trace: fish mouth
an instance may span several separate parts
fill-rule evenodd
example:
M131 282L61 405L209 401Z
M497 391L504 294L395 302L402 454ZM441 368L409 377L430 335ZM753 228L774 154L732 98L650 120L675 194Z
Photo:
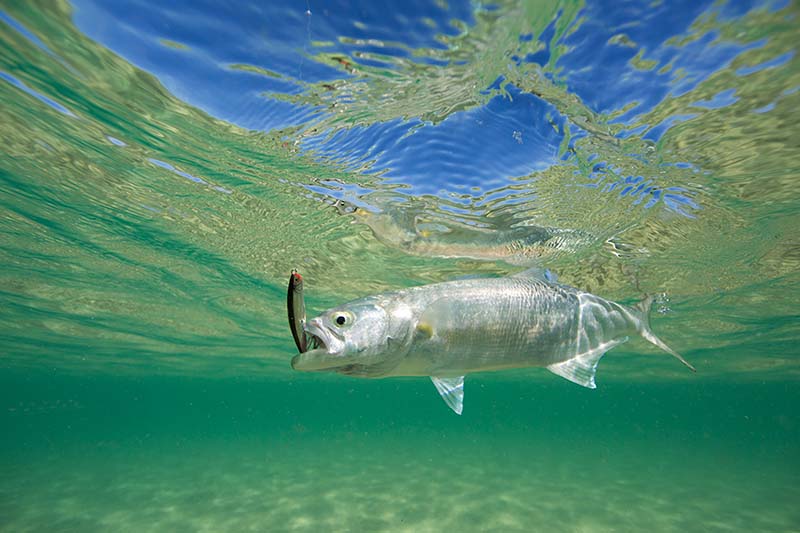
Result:
M327 330L314 320L305 325L305 333L308 350L293 357L291 361L292 368L299 371L321 371L330 370L342 366L341 353L344 344L333 334Z
M315 335L305 332L307 350L303 353L319 349L327 351L327 347L323 339Z

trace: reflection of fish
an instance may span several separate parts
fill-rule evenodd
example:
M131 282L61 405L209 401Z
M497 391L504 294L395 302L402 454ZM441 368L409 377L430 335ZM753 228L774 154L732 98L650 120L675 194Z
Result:
M441 235L426 230L418 231L415 238L406 244L404 250L414 255L454 258L466 258L491 261L502 260L511 264L528 265L536 263L540 258L551 255L559 251L574 251L576 244L580 242L578 232L537 227L519 227L508 230L482 231L477 230L453 232Z
M635 307L627 307L552 281L535 268L511 277L495 279L471 279L427 285L368 297L335 308L308 322L305 329L309 337L309 351L294 356L292 368L303 371L325 371L371 378L394 376L430 376L446 403L458 414L462 412L464 374L475 372L541 366L580 385L594 389L596 364L606 351L626 341L629 334L638 334L675 357L694 370L682 357L657 338L650 328L648 314L651 301L646 299Z
M306 322L306 314L303 293L303 281L302 277L296 270L292 270L288 286L287 295L287 301L288 319L291 331L299 352L302 353L307 350L307 340L304 330Z
M344 210L339 206L341 212L354 214L371 229L377 240L388 246L399 249L411 255L452 258L466 258L491 261L502 260L511 264L530 265L535 263L542 257L565 251L573 252L582 245L593 241L590 236L577 230L531 226L517 226L506 229L491 229L461 224L447 223L424 223L410 210L388 210L378 213L358 208Z

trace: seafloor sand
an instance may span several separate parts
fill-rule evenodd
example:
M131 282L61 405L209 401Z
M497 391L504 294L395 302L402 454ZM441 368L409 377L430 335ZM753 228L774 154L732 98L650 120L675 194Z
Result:
M607 383L593 392L556 379L530 383L477 376L470 379L465 414L458 418L442 403L428 379L371 381L313 377L290 382L269 380L246 382L225 380L19 377L0 381L0 429L0 530L9 532L180 531L345 531L469 532L474 531L725 531L800 532L800 426L795 412L799 394L792 383L714 385L709 383L632 385Z
M403 439L395 435L391 438L304 439L278 446L263 441L234 439L191 444L154 443L135 449L103 449L90 455L77 449L51 458L32 456L3 463L0 485L0 513L3 531L355 531L749 531L798 531L800 527L800 485L797 473L790 465L749 462L746 457L732 457L727 450L706 448L688 454L686 449L666 454L643 445L607 450L575 452L580 446L539 446L515 440L493 439L493 446L443 438Z

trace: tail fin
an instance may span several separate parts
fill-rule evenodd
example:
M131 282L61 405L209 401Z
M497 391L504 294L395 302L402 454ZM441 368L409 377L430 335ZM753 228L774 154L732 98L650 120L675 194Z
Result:
M656 346L675 357L691 370L696 373L696 369L679 354L658 338L653 332L650 326L649 318L650 310L653 300L653 296L647 296L633 307L638 312L640 321L640 329L639 333L647 340Z

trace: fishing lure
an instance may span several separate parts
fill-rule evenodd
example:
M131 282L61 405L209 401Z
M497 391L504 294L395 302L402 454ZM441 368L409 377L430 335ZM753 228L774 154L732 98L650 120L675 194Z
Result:
M293 269L290 276L287 294L287 305L289 326L298 349L301 354L308 350L306 334L304 328L306 321L306 314L303 293L303 279L296 269Z

